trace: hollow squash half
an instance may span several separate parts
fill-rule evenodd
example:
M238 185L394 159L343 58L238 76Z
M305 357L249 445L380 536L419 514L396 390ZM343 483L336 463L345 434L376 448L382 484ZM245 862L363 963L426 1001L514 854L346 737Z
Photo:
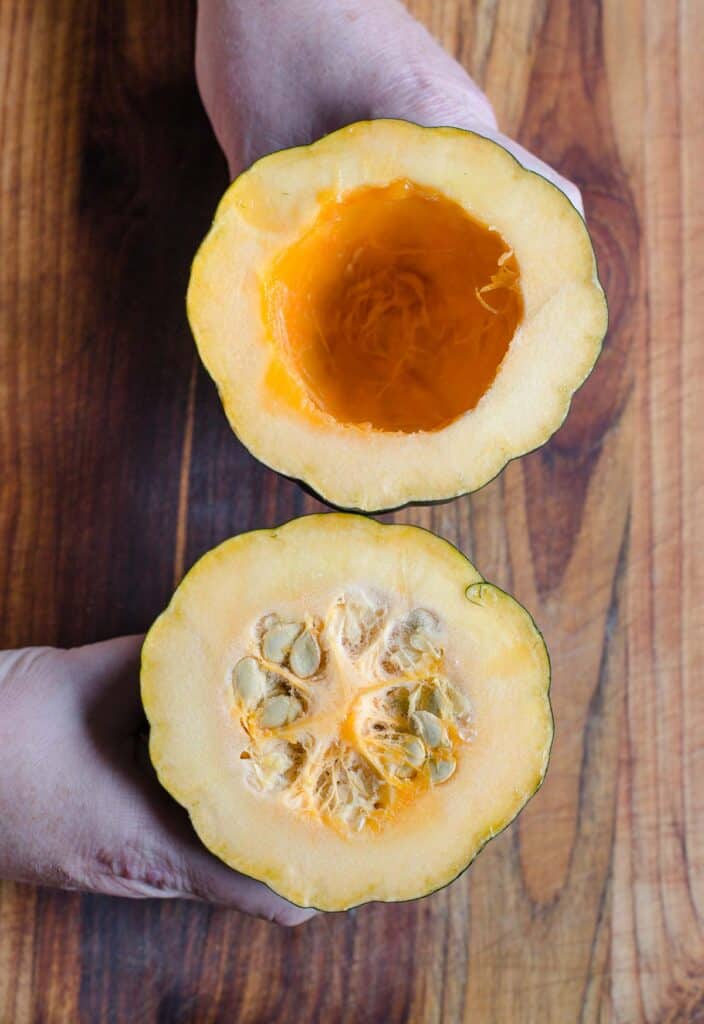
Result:
M335 911L373 900L396 901L422 896L450 882L469 864L485 842L507 826L539 786L546 770L553 729L549 697L549 663L544 643L530 616L513 598L487 582L455 547L419 527L380 524L360 516L332 513L297 519L278 529L252 532L229 540L200 558L146 637L142 659L142 697L151 728L150 754L162 783L189 812L200 839L228 865L264 882L294 903Z
M446 499L481 487L511 459L544 443L565 418L572 395L594 365L606 327L606 308L585 223L563 193L545 179L523 168L503 147L479 135L454 128L425 128L399 120L354 123L306 147L277 152L260 160L232 184L220 203L211 229L194 260L188 292L188 314L201 357L217 385L230 423L245 445L266 465L303 481L334 506L366 510L390 508L410 502Z

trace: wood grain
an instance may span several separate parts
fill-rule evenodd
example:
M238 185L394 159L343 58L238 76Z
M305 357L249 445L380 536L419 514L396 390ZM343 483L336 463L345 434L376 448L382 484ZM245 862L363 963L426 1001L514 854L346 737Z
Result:
M552 653L557 737L548 780L522 817L450 888L422 901L323 917L290 934L226 910L172 903L135 903L0 885L0 1022L401 1021L437 1022L704 1022L704 788L702 784L704 617L702 421L704 282L702 159L704 5L693 1L416 0L409 6L486 87L504 128L580 184L610 305L610 330L604 354L557 436L470 499L392 516L430 527L468 551L488 578L511 590L534 611ZM5 0L0 6L0 539L0 645L82 642L144 628L167 601L174 583L202 552L228 535L321 507L298 487L261 468L232 437L208 379L196 361L182 306L190 258L225 183L225 171L195 92L192 67L193 6L186 0L147 4L134 0Z

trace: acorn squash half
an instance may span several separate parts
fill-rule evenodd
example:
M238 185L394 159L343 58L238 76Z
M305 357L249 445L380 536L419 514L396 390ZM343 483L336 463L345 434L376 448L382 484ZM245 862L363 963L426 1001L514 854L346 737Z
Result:
M511 597L486 581L456 548L426 531L413 526L383 525L360 516L331 513L297 519L278 529L253 532L230 539L205 555L190 571L147 636L142 655L142 697L151 728L150 754L162 784L187 810L203 843L230 866L262 881L294 903L335 911L371 900L396 901L422 896L450 882L469 864L485 842L506 826L538 788L546 770L553 731L549 697L549 664L545 645L529 614Z
M306 147L277 152L260 160L233 182L219 205L214 222L193 263L187 299L189 320L203 361L215 381L232 428L256 457L283 474L300 479L334 506L367 510L390 508L414 501L442 500L479 488L499 472L508 460L544 443L565 418L572 395L595 363L606 327L606 308L585 223L564 194L548 181L524 168L501 146L479 135L454 128L425 128L399 120L354 123Z

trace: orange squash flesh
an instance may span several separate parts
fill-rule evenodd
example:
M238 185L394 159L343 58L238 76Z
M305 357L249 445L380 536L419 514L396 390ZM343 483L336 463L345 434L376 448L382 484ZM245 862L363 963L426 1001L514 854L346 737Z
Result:
M264 317L271 341L316 407L340 422L384 431L438 431L475 406L491 385L524 313L516 255L499 233L472 217L456 202L404 178L382 187L363 186L324 202L313 226L272 263L263 286ZM291 390L278 396L291 401Z

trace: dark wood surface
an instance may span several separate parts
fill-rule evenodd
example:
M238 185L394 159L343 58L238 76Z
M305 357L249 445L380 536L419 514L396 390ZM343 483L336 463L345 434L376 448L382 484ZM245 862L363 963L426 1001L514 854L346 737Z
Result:
M548 780L520 819L452 887L422 901L322 917L291 933L232 912L184 903L136 903L0 884L0 1022L451 1022L704 1021L704 792L701 784L704 498L701 448L704 191L701 187L704 4L611 0L416 0L410 6L483 83L497 107L502 126L581 184L610 305L611 327L604 355L552 443L510 467L479 494L437 508L404 510L391 518L428 526L467 550L486 577L509 589L534 612L552 652L557 736ZM256 464L230 433L212 385L197 361L183 310L189 262L227 178L197 96L192 71L193 6L183 0L3 0L0 9L0 646L79 643L148 627L186 568L204 551L232 533L278 523L321 506L296 486Z

